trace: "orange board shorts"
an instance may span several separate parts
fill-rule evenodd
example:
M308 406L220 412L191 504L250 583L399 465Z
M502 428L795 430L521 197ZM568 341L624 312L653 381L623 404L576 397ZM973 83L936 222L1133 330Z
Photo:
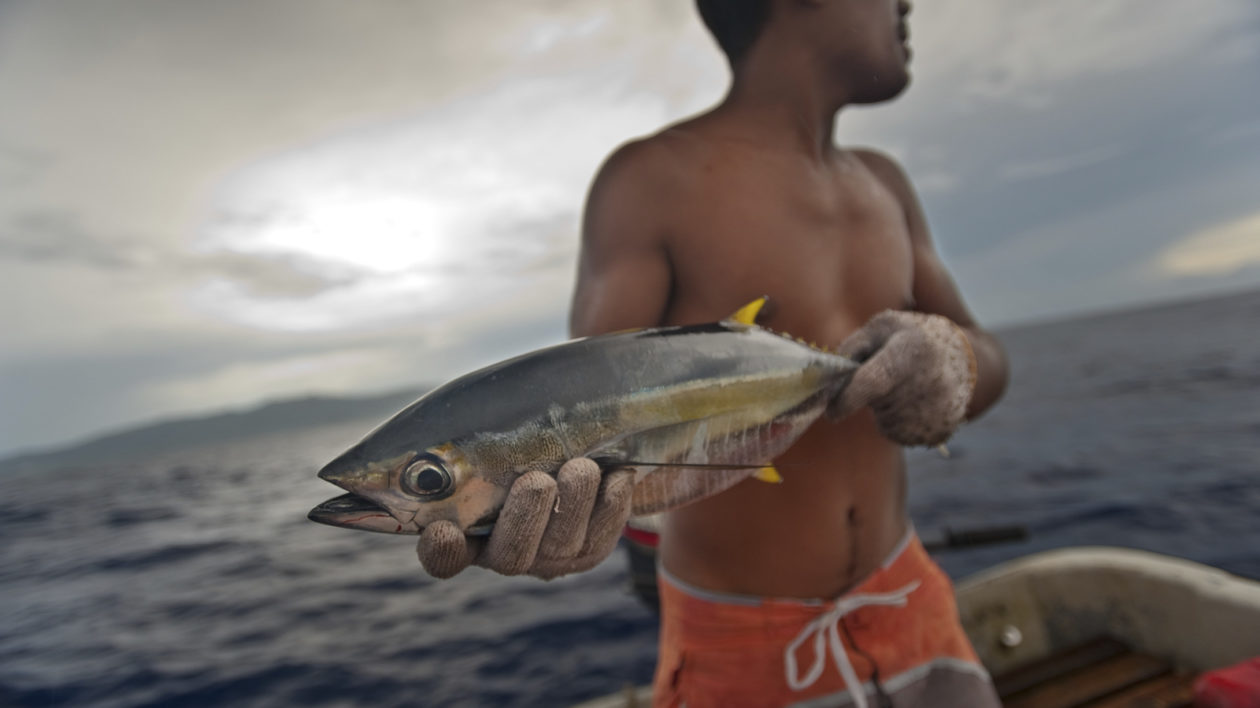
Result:
M959 621L951 580L931 559L911 529L880 568L846 595L832 600L774 599L712 592L687 585L659 567L658 580L661 603L661 627L658 664L653 685L653 706L676 707L867 706L954 708L985 708L1001 704Z

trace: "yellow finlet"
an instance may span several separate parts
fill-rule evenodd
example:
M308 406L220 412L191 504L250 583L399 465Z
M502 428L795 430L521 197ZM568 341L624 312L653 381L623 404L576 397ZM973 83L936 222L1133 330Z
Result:
M773 465L768 465L758 469L754 475L754 478L764 482L777 484L783 482L783 478Z
M727 319L740 323L750 325L754 325L757 316L768 300L768 296L763 296L742 307Z

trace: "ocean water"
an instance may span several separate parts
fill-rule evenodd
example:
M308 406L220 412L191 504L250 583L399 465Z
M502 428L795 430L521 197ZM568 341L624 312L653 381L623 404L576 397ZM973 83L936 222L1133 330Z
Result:
M449 581L431 581L417 567L413 539L344 531L307 522L305 512L337 491L313 476L319 466L363 434L376 421L364 421L118 463L21 470L0 474L0 705L147 706L560 706L649 680L654 662L655 620L628 592L624 560L619 553L592 572L547 583L471 570ZM1005 402L955 437L948 460L929 450L911 453L911 513L923 536L941 529L1024 523L1032 534L1027 542L943 553L937 559L956 578L1018 555L1054 547L1099 544L1142 548L1209 563L1238 574L1260 578L1260 293L1006 331L1015 377Z

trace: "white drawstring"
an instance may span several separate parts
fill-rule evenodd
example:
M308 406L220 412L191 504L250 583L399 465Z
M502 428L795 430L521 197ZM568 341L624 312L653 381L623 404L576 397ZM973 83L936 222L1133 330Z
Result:
M909 594L919 587L920 581L916 580L897 590L882 594L857 594L843 597L836 601L831 609L806 625L785 651L785 669L788 685L794 690L799 691L813 685L823 673L826 650L824 641L829 644L835 665L842 677L856 708L868 708L865 693L839 636L838 623L848 613L865 606L880 605L905 607ZM811 635L813 636L814 662L804 677L798 677L798 668L794 653Z

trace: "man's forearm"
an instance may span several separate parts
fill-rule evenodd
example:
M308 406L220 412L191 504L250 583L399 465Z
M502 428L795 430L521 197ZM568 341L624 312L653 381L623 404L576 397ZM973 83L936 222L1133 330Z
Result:
M976 358L977 370L977 378L974 390L967 408L967 419L972 420L978 417L1001 398L1006 388L1009 376L1009 369L1007 357L1003 347L996 337L978 328L962 328L968 339Z

